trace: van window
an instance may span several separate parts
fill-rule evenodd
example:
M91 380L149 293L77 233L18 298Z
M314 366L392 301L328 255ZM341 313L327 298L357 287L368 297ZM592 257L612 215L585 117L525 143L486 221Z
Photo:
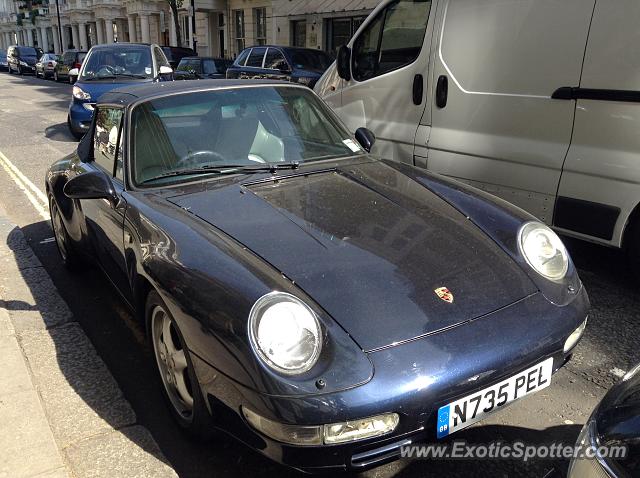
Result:
M353 75L356 80L363 81L378 76L405 66L415 61L421 50L428 21L431 4L431 0L398 0L391 3L373 19L355 40L353 48Z

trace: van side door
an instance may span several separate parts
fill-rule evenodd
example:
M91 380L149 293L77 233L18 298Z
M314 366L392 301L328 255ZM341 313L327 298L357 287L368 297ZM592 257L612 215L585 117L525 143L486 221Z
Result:
M368 127L377 137L373 152L381 157L412 163L416 130L425 109L430 48L434 21L432 2L428 0L393 0L385 2L370 15L350 42L351 52L351 79L343 82L341 104L337 112L352 132L361 127Z
M528 211L547 223L552 221L554 203L563 163L569 147L574 116L574 103L551 98L558 86L578 84L595 0L534 0L506 1L449 0L442 12L434 70L434 103L431 116L432 124L428 145L427 169L457 178L503 198Z
M554 225L566 232L581 235L619 247L631 214L640 202L640 81L640 58L636 45L640 39L638 23L640 16L640 3L634 0L619 0L612 5L602 2L597 2L591 26L580 83L559 85L573 88L558 92L569 105L576 104L575 121L570 149L565 162L557 198Z

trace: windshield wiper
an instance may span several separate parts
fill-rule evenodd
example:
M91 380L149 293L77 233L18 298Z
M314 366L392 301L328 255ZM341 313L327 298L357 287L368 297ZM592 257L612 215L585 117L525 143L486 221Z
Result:
M186 175L207 174L232 174L241 172L248 174L267 171L273 174L279 170L296 169L300 166L298 161L283 163L273 163L256 166L250 165L225 165L220 167L214 166L204 166L196 168L175 170L167 172L157 176L145 180L140 183L143 184L162 179Z
M146 75L129 73L117 73L116 72L115 77L119 77L121 76L126 77L139 78L144 79L148 78Z

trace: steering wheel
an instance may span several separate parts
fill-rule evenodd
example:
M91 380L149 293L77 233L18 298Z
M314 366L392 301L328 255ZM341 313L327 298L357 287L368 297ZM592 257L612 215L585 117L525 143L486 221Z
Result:
M116 72L115 68L113 66L109 65L101 65L97 72L99 72L103 70L106 70L109 74L114 75Z
M224 163L227 159L219 153L214 151L208 150L201 150L199 151L190 152L177 161L176 166L193 166L199 163L220 162Z

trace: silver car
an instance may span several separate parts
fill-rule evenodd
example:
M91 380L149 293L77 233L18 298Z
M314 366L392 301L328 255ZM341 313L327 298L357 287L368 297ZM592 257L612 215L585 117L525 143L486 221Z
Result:
M58 55L51 53L45 53L39 59L35 66L35 73L36 77L41 77L44 79L46 79L53 76L54 69L60 57Z

